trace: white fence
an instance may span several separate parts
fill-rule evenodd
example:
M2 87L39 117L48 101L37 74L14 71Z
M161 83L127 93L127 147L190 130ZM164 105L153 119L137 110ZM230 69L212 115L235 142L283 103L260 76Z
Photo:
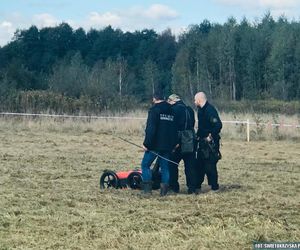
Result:
M288 127L300 128L300 125L298 124L294 124L276 123L260 123L252 122L248 119L245 121L222 121L222 123L226 123L238 125L236 124L246 124L247 141L249 142L250 140L250 125L262 126L271 127L269 128L276 127Z
M144 117L139 117L117 116L90 116L68 115L60 115L44 114L22 113L15 113L1 112L0 116L13 116L34 117L43 117L60 118L64 118L85 119L113 119L120 120L118 119L131 120L146 120L146 118ZM296 124L274 123L260 123L252 122L248 119L244 121L230 121L222 120L222 123L226 124L232 124L236 125L241 124L245 124L246 126L247 140L249 143L250 139L250 126L253 125L259 126L274 127L281 127L300 128L300 124Z

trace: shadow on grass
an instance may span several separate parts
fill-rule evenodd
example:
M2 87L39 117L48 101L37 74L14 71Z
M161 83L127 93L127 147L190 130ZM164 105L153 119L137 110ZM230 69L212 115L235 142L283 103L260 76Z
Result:
M243 189L247 188L239 184L220 184L220 186L219 190L215 191L212 191L210 186L208 185L204 185L202 186L200 194L203 194L211 192L221 193L225 192L229 192L235 190Z

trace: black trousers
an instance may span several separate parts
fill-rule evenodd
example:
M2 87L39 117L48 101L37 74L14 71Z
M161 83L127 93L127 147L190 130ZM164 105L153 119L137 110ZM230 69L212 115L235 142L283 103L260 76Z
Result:
M179 147L171 156L171 160L177 163L179 163L182 159L184 162L186 180L186 184L190 192L195 190L195 154L193 153L187 153L183 154L181 153ZM170 189L176 192L179 192L180 186L179 188L178 175L178 165L171 163L169 163L169 175L170 173L169 185Z
M212 190L216 190L219 189L218 178L217 163L218 162L205 159L196 159L195 176L195 188L200 189L201 189L201 186L204 181L205 177L205 175L207 176L208 184L209 185L211 186Z

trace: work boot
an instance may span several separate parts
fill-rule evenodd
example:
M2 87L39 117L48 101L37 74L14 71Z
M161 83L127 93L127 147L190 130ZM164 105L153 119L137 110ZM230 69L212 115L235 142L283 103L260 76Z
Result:
M188 194L191 194L196 193L196 189L192 188L189 187L188 190Z
M169 191L173 191L175 193L179 193L180 187L179 188L179 184L177 181L177 183L170 185L172 184L169 184L168 189Z
M196 188L194 192L196 195L200 194L201 192L201 188Z
M165 183L161 183L160 186L160 196L165 196L167 194L168 190L168 184Z
M152 182L150 181L146 182L142 182L142 189L141 194L145 196L150 196L152 193Z
M218 191L219 189L219 184L213 184L215 185L211 185L211 190L214 191Z

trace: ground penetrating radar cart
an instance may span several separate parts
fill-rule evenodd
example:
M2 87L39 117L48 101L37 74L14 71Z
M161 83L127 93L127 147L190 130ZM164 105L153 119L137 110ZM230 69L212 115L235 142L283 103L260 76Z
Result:
M142 187L142 174L141 170L120 171L116 172L111 170L104 170L104 171L100 178L100 189L114 188L119 189L129 188L134 189L141 189ZM155 189L159 189L160 187L161 177L161 173L160 173L158 164L157 161L152 169L151 168L152 174L152 183L153 181L152 188Z

